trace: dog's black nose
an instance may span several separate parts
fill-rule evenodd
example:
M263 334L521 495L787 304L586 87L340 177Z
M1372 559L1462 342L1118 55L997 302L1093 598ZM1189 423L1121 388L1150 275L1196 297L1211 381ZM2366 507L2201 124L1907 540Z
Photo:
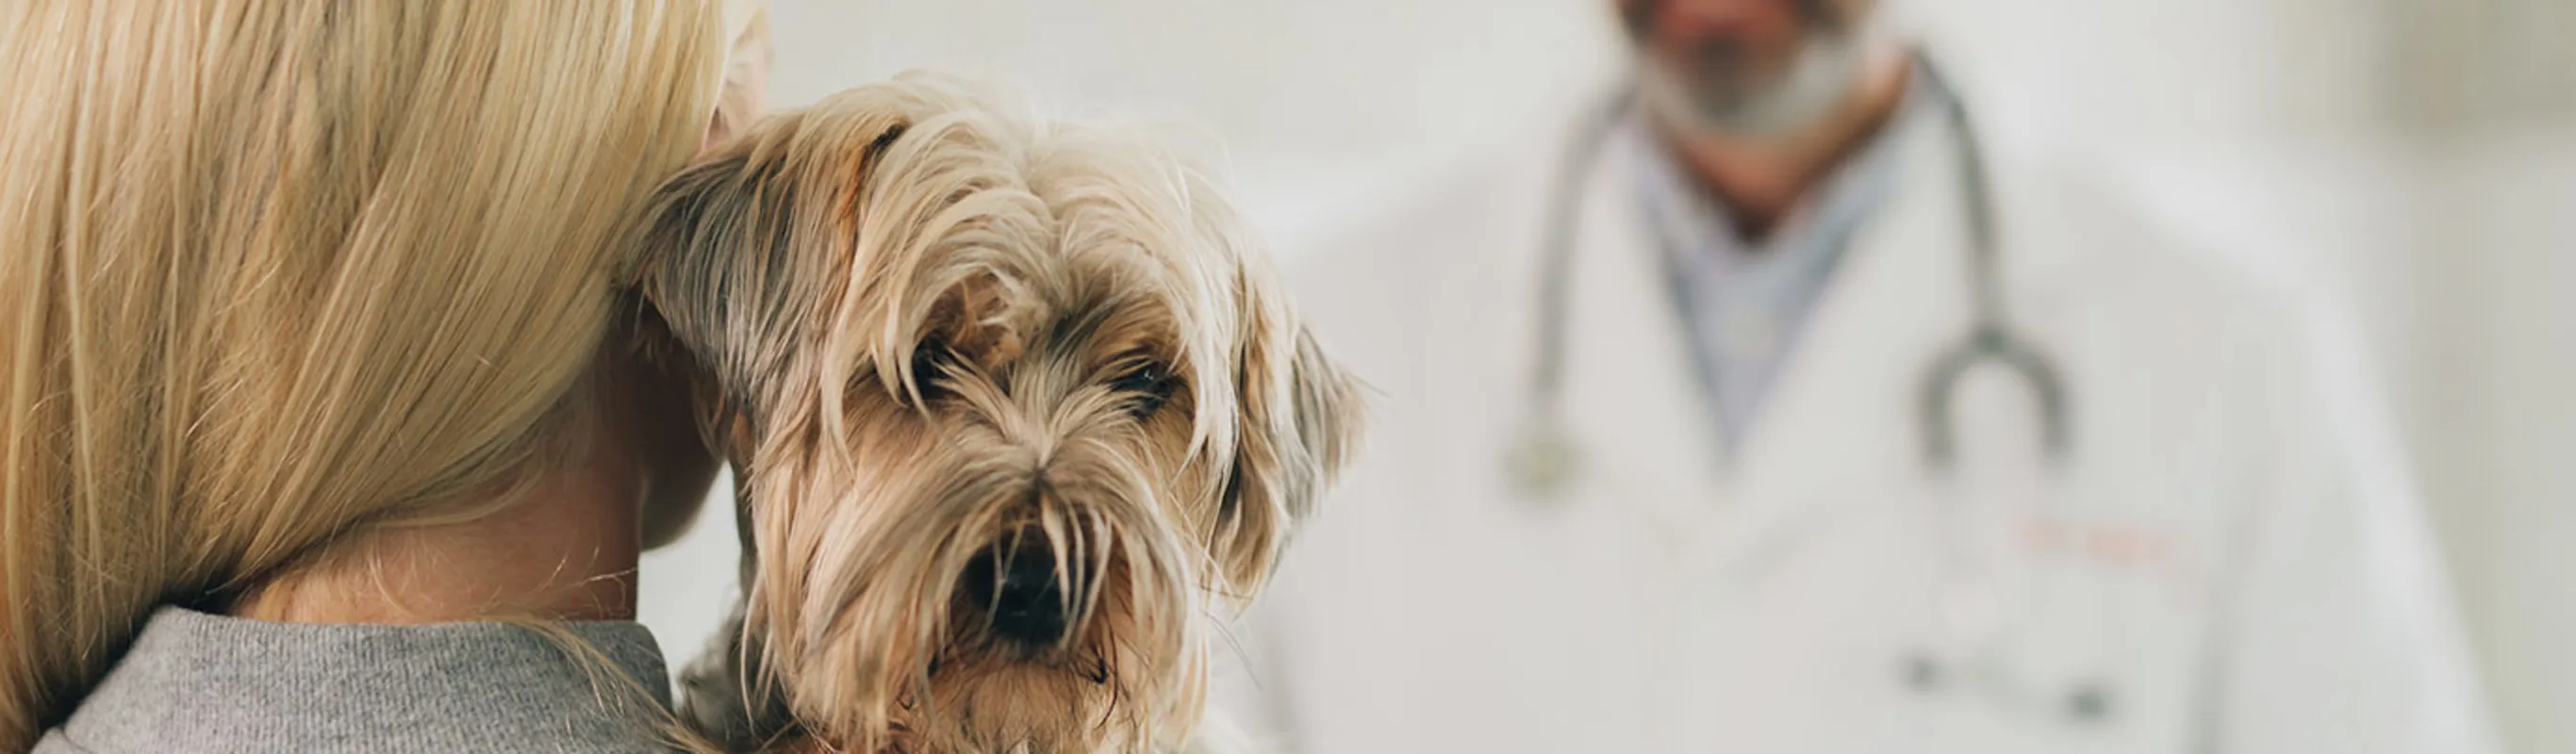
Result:
M996 547L976 557L961 576L965 597L985 609L994 635L1030 647L1049 646L1062 639L1068 630L1068 606L1062 578L1058 576L1054 554L1047 547L1022 545L1018 547Z

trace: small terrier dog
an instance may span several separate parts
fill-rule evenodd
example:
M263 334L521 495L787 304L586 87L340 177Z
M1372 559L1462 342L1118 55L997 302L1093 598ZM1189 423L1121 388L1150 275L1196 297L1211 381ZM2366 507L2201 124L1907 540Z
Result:
M1208 177L1136 130L1043 121L969 85L917 75L855 89L761 123L659 188L644 228L637 289L701 366L707 431L738 472L744 593L726 636L684 676L683 718L721 745L739 749L947 753L1158 752L1188 748L1203 707L1210 635L1261 588L1290 532L1342 464L1358 427L1354 383L1315 347L1255 241Z

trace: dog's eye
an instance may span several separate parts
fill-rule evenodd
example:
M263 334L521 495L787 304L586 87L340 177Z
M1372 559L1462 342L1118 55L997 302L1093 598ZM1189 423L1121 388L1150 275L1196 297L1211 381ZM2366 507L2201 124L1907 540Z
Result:
M922 401L929 402L947 395L946 386L949 368L956 360L955 354L942 343L925 343L915 348L912 357L911 372Z
M1159 363L1147 362L1129 370L1111 381L1111 389L1133 396L1132 413L1139 418L1150 416L1161 408L1178 389L1181 380L1167 368Z

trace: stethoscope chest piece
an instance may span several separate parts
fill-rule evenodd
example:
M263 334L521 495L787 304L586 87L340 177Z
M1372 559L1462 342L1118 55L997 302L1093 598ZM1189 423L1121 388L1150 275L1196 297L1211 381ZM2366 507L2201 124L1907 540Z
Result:
M1506 454L1505 473L1514 490L1524 501L1537 505L1550 505L1562 500L1579 472L1581 463L1579 449L1561 424L1552 418L1535 418L1519 430Z

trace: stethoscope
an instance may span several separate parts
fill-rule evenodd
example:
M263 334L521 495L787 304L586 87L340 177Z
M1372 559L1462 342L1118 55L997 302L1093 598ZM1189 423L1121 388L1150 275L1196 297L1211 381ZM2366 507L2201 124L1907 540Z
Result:
M1994 206L1977 131L1953 86L1928 57L1917 53L1912 60L1947 122L1965 205L1966 269L1972 319L1967 332L1936 355L1921 378L1916 400L1922 455L1930 474L1947 477L1956 467L1958 449L1953 407L1962 378L1979 365L1998 365L2027 385L2038 406L2043 456L2052 468L2063 466L2072 442L2065 386L2055 362L2014 329L2004 302ZM1581 472L1581 451L1563 422L1562 399L1574 238L1586 182L1632 106L1633 88L1621 92L1578 129L1557 170L1542 225L1536 360L1528 382L1521 428L1505 457L1507 480L1533 507L1561 501ZM2106 684L2090 680L2071 681L2056 690L2019 680L2000 658L2007 620L1999 614L1956 618L1953 634L1978 634L1945 642L1950 648L1921 647L1904 653L1897 668L1901 684L1927 695L1966 686L2008 705L2049 704L2071 722L2097 722L2111 715L2113 694Z

